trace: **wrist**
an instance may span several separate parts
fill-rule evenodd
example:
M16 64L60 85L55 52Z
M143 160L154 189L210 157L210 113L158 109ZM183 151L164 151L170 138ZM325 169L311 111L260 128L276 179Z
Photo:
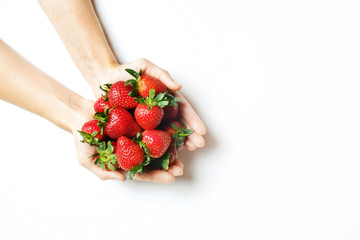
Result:
M67 130L72 133L76 132L77 130L81 130L82 125L87 121L91 119L94 113L93 104L93 102L83 98L79 96L80 97L69 102L68 107L68 119L66 120Z
M114 73L116 73L116 69L120 66L116 60L114 59L110 59L106 61L100 61L102 62L98 64L93 66L92 69L85 74L83 74L88 83L89 83L92 90L96 98L98 98L103 94L100 88L99 87L107 83L112 83L116 81L117 79Z
M76 130L80 130L83 124L88 120L92 118L93 112L93 103L90 101L85 99L79 95L73 92L69 91L60 91L61 93L57 95L53 94L54 98L51 101L52 108L41 115L59 127L73 134Z

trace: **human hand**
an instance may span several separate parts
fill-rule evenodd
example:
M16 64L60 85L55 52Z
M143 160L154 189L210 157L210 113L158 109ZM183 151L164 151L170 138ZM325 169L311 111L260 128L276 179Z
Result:
M113 179L123 181L125 181L125 170L111 171L107 171L102 169L98 166L94 164L95 159L89 159L89 157L96 152L95 147L81 142L82 138L80 134L76 131L82 128L82 126L85 122L92 118L94 113L93 106L94 102L85 100L84 99L81 107L82 111L78 113L78 116L72 119L76 119L72 125L72 133L75 141L75 145L77 153L78 159L80 165L86 168L97 176L103 180ZM165 171L163 170L155 170L149 171L143 174L136 173L133 179L142 181L146 181L162 183L172 183L175 179L176 176L181 176L183 173L183 164L180 160L176 160L173 164L169 166L169 169Z
M180 113L182 122L184 122L187 128L193 129L194 131L186 140L184 145L188 150L193 151L197 149L205 146L204 136L206 133L206 128L204 124L198 115L190 104L179 91L181 89L181 85L173 80L175 79L170 76L169 72L163 69L146 59L143 58L129 63L118 65L120 64L115 63L110 66L108 71L102 79L100 85L108 83L113 83L117 81L125 81L132 77L125 71L126 67L132 69L138 72L141 69L146 74L158 79L164 83L170 90L174 92L175 97L181 99L180 106ZM96 97L101 97L101 91L99 86L93 86L94 94L95 92Z

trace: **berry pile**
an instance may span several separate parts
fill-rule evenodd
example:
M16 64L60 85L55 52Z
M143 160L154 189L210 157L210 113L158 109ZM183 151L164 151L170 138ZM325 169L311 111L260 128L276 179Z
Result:
M87 121L79 132L83 138L82 142L89 144L96 147L96 153L90 156L99 167L108 171L116 171L121 169L126 171L126 174L131 180L136 173L143 173L149 169L163 169L167 170L177 157L177 151L182 147L187 136L188 136L194 131L186 128L184 124L179 122L179 104L180 100L174 97L164 84L159 80L143 73L141 69L138 73L131 69L124 69L134 78L127 81L119 81L112 84L106 84L99 87L104 91L104 95L97 100L94 105L95 113L92 120Z

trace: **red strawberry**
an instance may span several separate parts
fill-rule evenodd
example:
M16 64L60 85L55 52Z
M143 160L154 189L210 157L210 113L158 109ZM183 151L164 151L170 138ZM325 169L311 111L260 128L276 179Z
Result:
M137 99L140 103L136 108L134 114L135 118L138 123L143 129L148 130L155 129L159 125L163 118L164 112L162 108L166 106L170 103L168 95L164 93L160 93L155 96L155 90L151 88L150 95L145 99Z
M115 171L118 167L118 165L116 155L116 142L112 141L108 141L107 145L104 141L100 143L98 147L96 147L97 152L89 157L91 158L95 157L95 161L94 164L98 165L101 168L108 171Z
M158 158L162 156L165 153L169 146L171 142L171 136L168 132L160 130L145 130L142 134L142 142L146 144L146 146L149 150L149 152L150 156L154 158Z
M173 164L175 160L176 160L178 155L177 150L174 144L170 144L170 145L166 153L169 153L170 154L169 161L169 165Z
M145 153L144 151L139 145L128 138L124 136L118 138L117 143L117 149L116 151L117 161L120 167L125 170L130 170L136 167L142 163L144 161L145 157Z
M175 106L166 106L163 108L164 112L164 116L163 121L168 121L176 119L177 115L178 117L179 109L179 105Z
M125 69L128 73L134 77L136 82L132 82L132 85L137 89L140 96L144 98L146 98L150 95L149 91L152 89L155 89L156 94L168 91L166 85L159 80L155 78L145 74L144 75L141 69L138 73L131 69Z
M132 115L125 109L118 107L112 110L111 110L108 116L107 122L105 126L104 131L106 135L113 139L116 139L122 136L127 136L131 138L135 137L137 133L137 132L141 132L141 128L139 126L135 121Z
M104 112L106 106L108 106L109 102L107 101L105 102L103 97L99 97L101 98L98 98L94 105L94 108L95 112Z
M135 118L137 122L143 129L148 130L154 129L159 125L162 120L164 113L163 109L158 106L154 106L150 108L148 105L140 104L136 107L134 114Z
M91 145L97 145L102 141L105 139L105 133L104 135L101 131L101 129L98 125L98 120L94 119L94 120L87 121L82 127L81 131L77 131L82 135L83 139L82 143L83 142L86 142L90 144Z
M172 137L175 145L176 150L177 149L181 148L184 144L186 137L193 133L193 130L191 129L187 129L185 126L185 124L179 124L181 123L177 121L173 121L169 123L164 127L164 130L168 132Z
M159 80L152 77L148 75L143 74L140 79L138 83L138 91L141 97L145 98L149 96L149 92L153 87L155 90L156 94L159 93L165 92L167 89L166 85L164 84Z
M182 127L181 126L180 122L176 121L171 121L173 122L168 123L165 127L164 129L168 132L169 132L171 136L174 136L176 133L175 127L176 128L178 129ZM174 125L176 126L173 126Z
M119 107L128 109L133 108L135 108L138 104L134 99L133 97L129 96L129 93L134 89L129 85L125 86L125 82L123 81L118 81L112 85L108 91L108 97L109 105L111 108L119 106Z

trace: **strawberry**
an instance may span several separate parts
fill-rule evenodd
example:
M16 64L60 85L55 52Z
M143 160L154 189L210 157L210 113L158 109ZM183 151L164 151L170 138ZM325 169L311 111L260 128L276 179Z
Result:
M77 131L80 133L83 138L82 142L86 142L90 144L91 145L98 145L99 143L100 142L104 140L106 136L102 133L101 129L98 125L98 120L94 119L94 120L87 121L82 127L81 131Z
M164 129L173 137L176 133L176 129L182 128L181 127L181 126L180 122L176 121L171 121L173 122L168 123L165 127Z
M149 92L151 89L155 89L156 94L168 91L166 85L161 82L160 80L148 75L144 74L141 69L137 74L137 72L131 69L125 69L129 74L135 78L135 80L131 80L127 81L127 83L131 83L141 97L146 98L149 96Z
M136 107L134 114L135 118L137 122L143 129L148 130L154 129L159 125L162 120L164 113L163 109L158 106L153 106L151 109L148 105L140 104Z
M110 108L116 107L119 106L119 107L128 109L135 108L138 104L134 99L133 97L129 96L129 93L133 90L132 86L126 85L125 87L125 82L123 81L119 81L115 83L111 85L111 86L108 91L104 86L104 91L106 92L107 90L107 95L109 103Z
M176 149L177 149L181 148L184 144L186 137L193 133L193 130L191 129L187 129L185 125L186 124L179 124L181 123L177 121L173 121L169 123L163 128L172 136L174 143Z
M169 159L169 165L173 164L175 160L176 160L178 155L177 150L175 146L176 145L172 143L172 145L171 143L166 153L169 153L170 154Z
M117 142L117 146L116 155L118 164L122 169L127 170L127 175L128 173L131 180L133 177L137 172L142 173L144 172L143 163L145 159L145 153L144 149L141 148L138 143L134 142L130 139L124 136L122 136L118 138Z
M96 113L93 118L99 119L99 125L104 129L104 133L108 136L113 139L117 139L121 136L127 136L131 138L135 137L137 133L141 131L141 129L134 119L132 115L125 109L118 107L111 110L106 108L104 113Z
M118 165L116 155L116 142L112 141L109 140L106 145L105 141L101 142L96 148L96 153L90 156L90 158L95 158L95 162L94 163L104 170L111 171L115 171L118 167Z
M171 142L171 136L168 132L160 130L145 130L142 134L142 141L146 146L149 150L149 155L153 158L157 158L161 157L165 153L169 146Z
M98 98L96 102L94 104L94 108L95 112L104 112L106 106L108 106L109 102L104 100L104 97L99 97L101 98Z
M145 99L141 99L137 98L137 101L141 102L139 104L136 108L134 112L134 115L137 122L143 129L148 130L154 129L159 125L163 118L164 114L164 112L162 108L168 105L169 104L169 100L167 98L165 93L160 93L155 96L155 91L156 90L152 89L150 91L150 95Z
M150 89L155 89L156 93L158 93L165 92L167 89L166 85L164 84L159 80L152 77L148 75L143 74L140 79L138 83L138 91L141 97L142 96L144 98L148 97Z
M164 116L163 121L168 121L176 119L177 115L178 117L179 109L179 105L175 106L166 106L163 108L164 112Z

